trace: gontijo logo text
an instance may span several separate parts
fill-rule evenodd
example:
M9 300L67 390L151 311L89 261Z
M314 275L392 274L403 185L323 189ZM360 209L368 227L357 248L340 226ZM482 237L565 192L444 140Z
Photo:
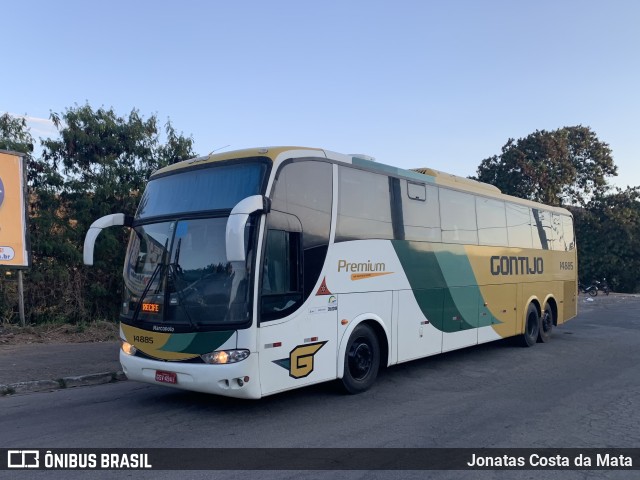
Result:
M500 275L527 275L542 274L544 271L543 257L532 257L500 256L492 256L490 259L490 264L491 274L495 276Z

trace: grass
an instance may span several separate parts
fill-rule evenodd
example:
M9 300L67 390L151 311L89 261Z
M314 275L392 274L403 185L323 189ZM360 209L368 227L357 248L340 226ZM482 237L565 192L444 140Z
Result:
M118 323L97 320L78 324L58 323L46 323L22 327L14 324L0 324L0 345L11 345L29 343L83 343L94 342L117 341L119 332Z

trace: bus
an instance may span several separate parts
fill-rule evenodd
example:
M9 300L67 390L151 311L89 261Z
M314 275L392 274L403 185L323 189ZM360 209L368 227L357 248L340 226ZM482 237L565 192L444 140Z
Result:
M115 213L94 221L85 238L84 262L92 265L95 240L103 228L124 224L131 229L123 272L124 294L120 314L120 363L129 380L252 400L303 386L339 379L348 393L359 393L372 387L380 368L517 335L526 347L550 340L553 329L577 315L577 255L572 216L567 210L504 195L496 187L427 168L406 170L379 163L370 157L299 147L270 147L213 154L170 165L152 174L134 217Z

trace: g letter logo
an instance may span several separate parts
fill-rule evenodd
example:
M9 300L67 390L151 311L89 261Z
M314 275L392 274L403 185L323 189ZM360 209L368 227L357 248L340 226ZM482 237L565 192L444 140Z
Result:
M278 365L289 370L289 375L293 378L297 379L306 377L314 371L314 356L328 341L324 341L322 342L312 343L298 346L290 352L289 358L286 358L274 361Z

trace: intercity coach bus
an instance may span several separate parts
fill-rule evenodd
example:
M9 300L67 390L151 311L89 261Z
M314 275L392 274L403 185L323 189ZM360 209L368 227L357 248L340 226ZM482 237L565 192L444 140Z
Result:
M121 364L128 379L203 392L253 399L307 385L338 379L350 394L367 390L375 381L379 368L516 335L526 347L549 340L554 327L577 315L577 256L572 217L568 211L505 195L493 186L429 169L404 170L375 162L372 158L301 147L276 147L229 152L191 159L164 168L152 174L134 218L118 213L94 221L85 239L84 262L92 265L95 239L106 226L125 225L132 228L124 268L124 297L120 312Z

